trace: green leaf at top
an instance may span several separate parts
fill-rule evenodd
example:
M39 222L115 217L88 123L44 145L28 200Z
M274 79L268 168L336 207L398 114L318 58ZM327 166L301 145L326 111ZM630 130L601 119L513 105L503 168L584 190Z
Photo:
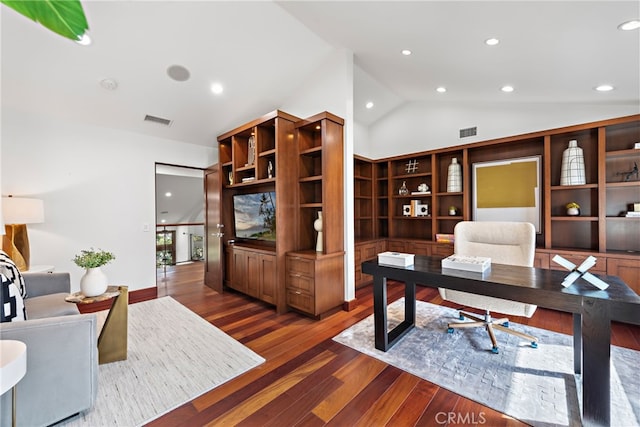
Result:
M87 22L82 5L79 0L0 0L0 2L6 5L21 14L39 23L54 32L65 37L75 41L79 40L88 28Z

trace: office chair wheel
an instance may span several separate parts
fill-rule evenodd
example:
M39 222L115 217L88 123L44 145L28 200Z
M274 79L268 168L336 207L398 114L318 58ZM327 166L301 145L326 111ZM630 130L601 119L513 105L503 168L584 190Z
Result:
M538 348L538 343L536 341L532 341L531 343L531 347L534 348Z
M498 347L492 347L492 353L497 354L499 354L499 350Z
M509 327L509 323L508 321L503 323L502 322L502 326L509 328L507 327Z
M450 327L447 329L447 333L449 334L453 334L454 332L454 328Z

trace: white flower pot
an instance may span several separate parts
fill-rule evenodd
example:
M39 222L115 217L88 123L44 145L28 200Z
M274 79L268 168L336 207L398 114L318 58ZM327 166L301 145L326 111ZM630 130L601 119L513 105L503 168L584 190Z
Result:
M99 266L95 268L87 268L85 273L80 280L80 285L82 294L88 297L91 297L104 294L108 286L108 281L107 277Z

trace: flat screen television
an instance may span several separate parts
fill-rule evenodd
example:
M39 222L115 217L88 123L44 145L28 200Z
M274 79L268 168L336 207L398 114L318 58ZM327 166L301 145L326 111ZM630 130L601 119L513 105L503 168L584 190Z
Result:
M235 235L236 239L247 239L269 241L276 241L275 192L258 192L260 193L237 194L233 196L234 221Z

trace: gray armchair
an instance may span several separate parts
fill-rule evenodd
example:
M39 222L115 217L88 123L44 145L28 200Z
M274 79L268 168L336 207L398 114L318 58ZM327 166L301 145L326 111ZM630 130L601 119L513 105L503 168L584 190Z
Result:
M68 273L34 273L23 275L28 296L25 300L28 321L0 323L0 338L22 341L27 345L27 374L17 385L17 425L28 426L47 426L92 407L97 396L98 364L96 318L94 314L80 314L75 304L65 302L64 298L70 293L70 277ZM0 423L2 427L11 426L11 393L5 393L2 397L0 410L1 416Z

